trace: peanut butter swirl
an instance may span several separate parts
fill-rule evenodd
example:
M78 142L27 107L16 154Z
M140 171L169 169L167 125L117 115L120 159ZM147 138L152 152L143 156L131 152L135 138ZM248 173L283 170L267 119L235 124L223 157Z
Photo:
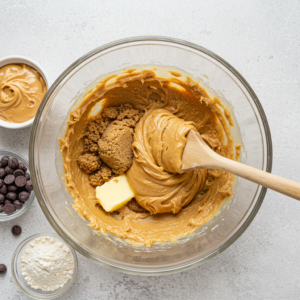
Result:
M135 192L135 197L139 204L152 214L163 213L177 213L192 200L195 196L204 186L207 173L207 169L185 172L181 171L182 162L181 159L184 147L186 143L186 136L189 130L196 130L192 122L184 121L168 111L164 109L154 109L145 113L145 114L137 125L134 137L134 142L132 146L134 154L133 164L127 173L127 178L131 186Z
M28 121L34 117L41 102L47 90L45 82L39 72L32 68L24 64L12 64L10 65L6 65L0 68L0 118L6 122L15 123L22 123Z

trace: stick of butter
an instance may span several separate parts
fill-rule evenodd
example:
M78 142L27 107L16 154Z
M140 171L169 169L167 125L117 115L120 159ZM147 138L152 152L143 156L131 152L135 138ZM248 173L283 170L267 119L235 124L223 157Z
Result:
M98 201L101 205L105 211L110 212L115 210L121 207L131 200L135 196L128 182L125 174L118 177L116 177L105 183L101 186L96 187L96 197Z

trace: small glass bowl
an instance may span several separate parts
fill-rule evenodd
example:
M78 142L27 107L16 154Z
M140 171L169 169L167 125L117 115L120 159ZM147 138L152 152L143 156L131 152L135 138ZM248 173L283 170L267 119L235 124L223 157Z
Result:
M0 222L2 222L12 220L20 216L28 210L32 203L35 198L35 194L33 190L30 195L30 197L24 204L23 202L23 207L20 209L15 211L12 215L8 215L4 213L5 212L0 213ZM12 151L0 150L0 160L1 158L1 157L6 156L17 158L20 162L24 163L27 168L27 172L31 175L29 167L29 162L22 156Z
M78 267L78 262L76 253L72 247L70 246L56 234L48 233L40 233L31 236L24 240L16 249L13 255L11 265L12 275L15 282L19 289L27 295L35 299L54 299L60 296L66 292L71 287L74 282L77 275ZM73 256L74 262L74 271L72 277L66 282L64 286L53 291L44 291L40 289L35 289L30 286L22 275L21 260L22 255L28 244L32 242L35 239L43 236L49 236L54 237L58 239L68 246Z

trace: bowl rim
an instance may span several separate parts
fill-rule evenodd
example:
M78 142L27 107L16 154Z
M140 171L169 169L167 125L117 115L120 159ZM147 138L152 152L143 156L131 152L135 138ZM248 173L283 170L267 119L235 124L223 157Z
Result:
M26 238L18 245L13 254L11 262L11 270L12 276L16 284L21 291L27 295L35 299L54 299L64 294L70 289L74 282L77 276L78 270L78 260L76 252L63 238L58 235L54 233L37 233ZM74 271L71 278L68 280L64 286L60 288L55 290L48 294L40 294L40 296L35 295L28 291L27 289L23 288L19 282L18 277L15 272L15 267L17 260L19 257L20 253L26 244L31 241L37 238L44 236L49 236L57 238L66 244L70 248L74 261ZM38 288L36 294L38 294L39 289Z
M3 213L1 213L0 223L13 220L19 217L25 213L31 206L35 198L35 191L33 190L30 195L30 197L23 205L23 207L19 210L10 215L3 215ZM4 156L6 155L8 156L17 158L17 159L22 161L26 166L30 174L30 178L32 176L29 165L29 163L28 159L27 159L20 154L13 151L0 149L0 156Z
M37 112L30 138L29 159L31 169L34 170L34 148L37 129L39 121L42 117L42 113L52 92L57 88L66 76L84 61L96 54L114 47L124 44L138 42L164 42L172 44L179 45L191 48L201 52L211 57L233 73L250 95L254 103L261 118L263 127L266 135L266 167L265 171L271 172L272 168L272 159L273 155L271 134L268 122L262 106L254 91L242 75L231 65L215 53L201 46L184 40L162 36L144 36L130 37L105 44L93 50L82 56L69 66L55 81L47 92ZM47 219L58 234L63 239L80 253L86 257L99 264L108 268L130 274L150 276L156 276L175 273L189 269L201 264L220 253L226 249L241 236L251 223L256 215L268 190L262 186L256 203L249 215L242 225L230 239L205 257L201 258L183 266L176 267L165 270L138 270L117 266L95 257L83 249L66 235L56 222L50 213L43 199L42 194L39 189L35 172L33 172L32 179L38 201Z
M48 76L44 69L36 62L33 60L27 57L18 55L10 55L12 56L7 56L0 58L0 68L8 64L13 64L24 63L32 67L38 71L42 76L46 84L47 90L48 92L50 85L50 81ZM35 117L23 123L9 123L5 121L0 119L0 127L11 129L16 129L25 128L30 126L33 124Z

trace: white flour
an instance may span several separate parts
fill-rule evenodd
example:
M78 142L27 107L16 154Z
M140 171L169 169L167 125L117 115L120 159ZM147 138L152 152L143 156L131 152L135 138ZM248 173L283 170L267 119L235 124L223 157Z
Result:
M74 261L72 253L67 245L58 239L50 236L44 236L35 239L27 246L23 253L21 258L22 274L30 286L35 289L41 289L45 291L52 291L61 287L72 277L74 266Z

